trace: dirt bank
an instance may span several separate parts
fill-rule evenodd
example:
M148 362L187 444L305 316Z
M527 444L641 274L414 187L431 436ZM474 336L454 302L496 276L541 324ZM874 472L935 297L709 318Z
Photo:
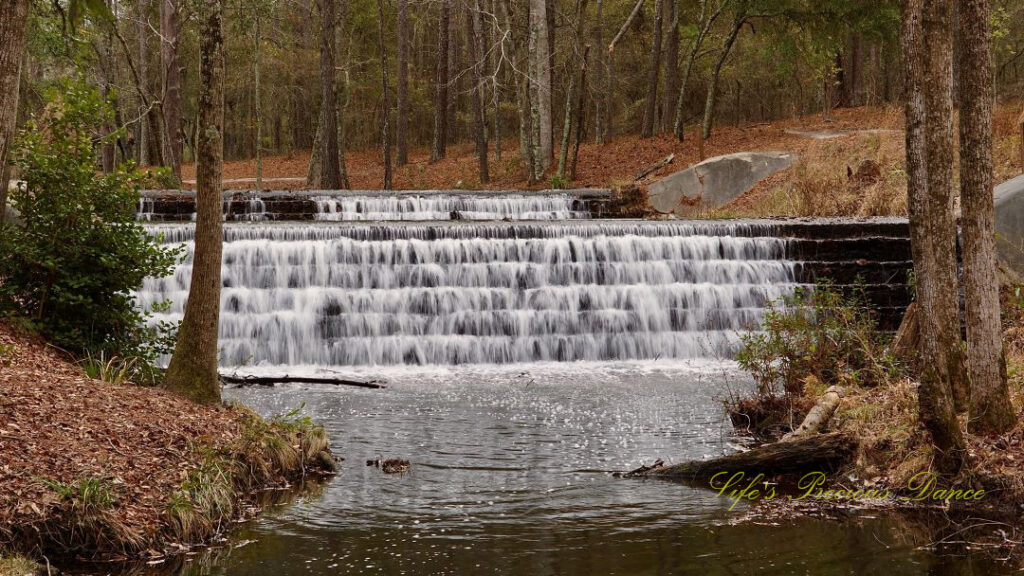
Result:
M294 418L265 422L243 407L201 407L157 389L112 384L88 378L65 354L0 321L0 553L20 553L33 557L96 559L157 557L203 544L220 535L233 520L251 513L251 495L258 489L281 486L305 474L325 472L332 467L326 434L305 419Z

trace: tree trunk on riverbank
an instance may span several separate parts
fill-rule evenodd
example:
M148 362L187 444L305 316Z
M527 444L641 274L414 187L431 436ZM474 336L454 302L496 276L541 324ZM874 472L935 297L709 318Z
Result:
M199 403L210 404L220 402L221 394L217 370L218 354L218 335L222 256L222 178L224 99L224 72L221 0L204 0L202 6L202 24L200 52L199 135L197 145L197 179L195 245L189 294L175 349L166 373L164 387Z
M19 89L25 39L25 32L28 10L28 0L0 0L0 46L4 46L0 51L0 106L0 224L3 223L8 186L8 173L7 164L14 135L18 109Z
M995 221L993 196L992 106L993 78L989 32L989 0L957 0L958 9L958 24L961 41L959 87L960 172L966 324L968 344L967 363L970 380L970 404L968 426L973 433L1002 433L1013 427L1016 421L1007 386L1006 363L1002 342L995 236Z
M934 164L947 162L945 174L952 179L950 142L942 137L952 138L951 117L944 118L949 128L944 132L934 124L943 122L942 113L951 113L949 78L942 78L944 69L949 74L950 56L948 15L941 14L946 5L936 0L901 0L901 38L904 54L906 117L906 161L908 180L908 207L920 321L920 365L923 369L918 395L921 421L930 432L937 452L937 466L943 473L954 474L962 468L966 455L964 439L957 420L952 394L950 362L958 356L949 347L951 338L944 338L941 331L952 332L959 345L959 325L951 328L945 324L949 315L942 310L957 312L956 285L955 268L953 238L951 198L941 196L952 194L951 181L938 182L934 175L942 170ZM952 282L954 298L943 300L939 297L942 282ZM926 9L928 13L928 28L922 27ZM936 112L935 105L944 105L944 110Z
M650 56L650 61L647 80L647 90L641 137L646 138L653 136L657 113L657 106L658 88L661 62L664 4L663 0L655 0L654 9L654 20L653 41Z

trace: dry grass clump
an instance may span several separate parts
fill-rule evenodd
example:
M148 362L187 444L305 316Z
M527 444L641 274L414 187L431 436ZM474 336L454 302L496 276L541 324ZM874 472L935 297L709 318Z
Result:
M176 545L187 546L205 542L225 531L233 520L250 512L253 492L263 489L288 486L291 481L304 479L309 475L331 474L335 469L335 461L330 452L329 439L324 429L296 410L267 421L246 408L237 406L242 431L237 441L227 447L213 448L204 445L194 448L201 456L199 465L190 471L179 489L170 497L166 513L168 517L166 532Z
M33 561L21 556L0 556L0 576L35 576L43 573L42 567Z
M906 181L902 166L903 134L891 132L855 134L824 140L810 142L801 152L791 168L768 178L738 200L719 210L736 216L753 217L792 216L893 216L906 214Z

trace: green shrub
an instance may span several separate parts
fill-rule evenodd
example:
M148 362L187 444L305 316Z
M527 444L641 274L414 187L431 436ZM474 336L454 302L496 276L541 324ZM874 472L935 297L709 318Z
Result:
M568 183L564 177L556 175L551 178L549 183L551 189L565 189L568 187Z
M11 194L24 225L0 225L0 312L26 316L52 342L75 353L140 358L145 365L173 343L173 325L146 328L147 311L137 310L133 293L146 277L169 275L179 251L163 247L135 223L138 185L150 176L123 165L108 174L98 174L94 147L116 137L116 133L97 139L98 128L111 119L111 110L94 88L74 82L63 82L49 94L50 102L41 116L30 119L17 138L13 160L26 184Z
M782 306L772 305L766 314L763 331L743 335L743 345L737 356L738 365L753 376L761 396L802 394L804 383L812 376L824 385L839 384L872 386L886 382L901 370L895 358L885 350L885 336L878 331L869 309L865 306L863 288L857 287L851 297L846 297L832 284L824 282L811 289L799 289L794 295L783 300Z

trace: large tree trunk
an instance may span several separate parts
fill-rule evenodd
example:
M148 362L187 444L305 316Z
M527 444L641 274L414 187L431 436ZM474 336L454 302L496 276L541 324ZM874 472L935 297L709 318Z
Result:
M653 136L657 113L657 104L662 44L663 11L664 5L664 0L655 0L654 9L654 22L653 39L649 62L645 108L641 137L646 138Z
M340 156L338 140L337 105L335 58L335 0L320 0L321 20L321 48L320 52L321 98L320 127L321 132L320 161L320 188L330 190L342 188L342 183L338 160Z
M943 302L938 299L939 242L950 235L935 219L943 216L934 214L931 198L935 193L931 188L932 159L940 160L939 155L928 153L930 128L925 109L936 99L935 78L930 78L928 86L923 85L933 57L926 57L922 24L923 14L922 5L924 0L901 0L901 42L904 54L906 117L906 158L908 189L908 208L919 310L920 366L931 366L923 370L919 392L919 408L921 420L930 433L937 453L936 465L943 473L954 474L962 468L966 460L965 442L956 417L945 354L940 355L940 321L937 308L945 307L957 310L959 306L949 304L957 299ZM928 39L932 49L943 50L940 24L937 38L934 21Z
M166 151L163 158L170 163L175 181L180 183L183 142L182 115L181 75L178 50L180 28L178 6L178 0L161 0L161 19L160 23L162 75L162 110L164 118L164 130Z
M0 0L0 47L0 85L0 224L3 224L8 188L8 171L7 166L14 134L17 116L20 79L24 51L25 31L28 9L28 0Z
M384 36L384 17L383 0L377 0L378 8L378 24L382 87L382 140L384 171L383 189L388 190L392 188L391 138L390 133L390 115L389 84L388 79L386 46Z
M345 65L336 65L335 84L335 91L337 99L336 106L336 116L338 128L338 156L337 160L340 177L340 189L347 189L351 188L347 170L346 154L347 146L347 113L351 98L350 93L349 68L346 60ZM335 31L335 59L337 63L343 40L346 36L345 31L348 4L347 0L339 0L337 7L337 23Z
M488 148L486 140L486 124L484 94L484 83L482 73L483 61L485 57L483 37L484 33L480 0L474 0L474 6L467 6L466 19L467 42L470 48L472 89L470 95L472 102L474 117L473 135L478 162L480 184L485 184L489 182L488 160Z
M713 119L717 86L721 70L733 46L745 20L745 15L741 12L735 16L731 29L723 44L721 52L711 73L708 86L702 125L702 138L706 140L710 137Z
M397 53L398 66L397 75L397 107L396 130L396 166L404 166L408 161L408 138L407 133L409 109L408 94L408 24L407 20L408 0L397 0L397 28L396 32L398 48Z
M961 48L959 72L960 116L960 170L966 322L968 342L967 364L970 382L969 430L980 433L1003 433L1014 426L1016 418L1009 396L1006 377L1006 363L1002 345L999 293L995 239L993 192L992 104L993 80L989 34L989 0L957 0Z
M449 23L451 16L451 9L450 0L442 0L440 20L438 30L438 38L437 71L435 89L434 129L430 161L435 162L445 157L447 141L447 111L449 72L448 67L449 37Z
M261 37L260 20L258 14L254 14L254 48L253 61L254 83L254 102L256 129L255 147L256 165L256 191L262 190L262 135L263 121L260 86L260 71Z
M222 177L224 98L224 72L221 0L202 0L202 27L200 39L199 135L197 145L197 180L195 244L190 289L184 316L173 355L165 376L164 386L174 392L201 403L215 403L220 401L220 386L217 371L222 252Z
M536 109L536 124L534 128L536 144L535 178L540 179L545 171L551 166L553 161L552 103L552 72L550 64L547 4L546 0L530 0L530 53L532 57L531 90L531 103Z
M663 0L667 3L668 25L668 32L666 41L664 62L665 78L660 124L660 132L668 132L672 127L679 94L679 23L681 10L677 0Z
M935 263L934 291L935 299L932 307L922 306L924 315L932 318L938 345L937 355L932 356L932 365L939 364L938 372L951 388L957 412L966 411L968 406L969 386L961 337L960 307L950 304L959 302L956 243L956 226L953 208L954 202L954 146L952 83L952 28L950 16L952 0L925 0L922 20L925 37L924 63L926 76L924 84L926 163L927 167L928 197L926 219L930 227Z

